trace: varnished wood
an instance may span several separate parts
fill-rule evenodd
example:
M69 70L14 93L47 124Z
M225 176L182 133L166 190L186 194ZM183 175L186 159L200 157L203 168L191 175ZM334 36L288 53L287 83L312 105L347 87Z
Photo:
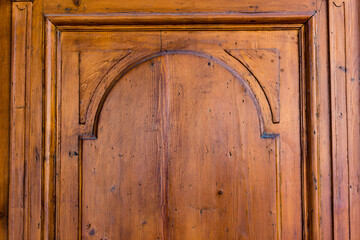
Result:
M305 79L305 88L309 90L303 93L311 97L305 97L305 118L304 120L305 126L303 126L306 131L306 140L303 146L305 150L304 155L306 156L304 160L305 168L304 177L306 180L306 189L303 190L306 197L305 210L306 223L311 226L304 230L308 233L305 235L311 239L316 239L320 238L319 229L320 220L319 213L320 209L319 196L319 188L318 179L320 178L319 173L319 153L318 151L319 127L317 115L318 115L318 92L316 56L315 41L315 33L316 19L312 18L308 22L305 27L304 43L305 42L304 47L308 49L303 51L305 72L304 71Z
M359 77L358 65L359 57L351 53L351 51L359 52L359 44L354 44L356 40L359 41L359 36L358 32L348 26L349 20L356 29L359 23L355 21L353 6L356 6L354 1L330 1L329 6L329 38L330 42L331 92L332 97L331 102L332 112L332 133L333 181L333 197L334 204L333 208L334 230L334 239L349 239L353 237L358 237L359 230L355 226L359 221L358 217L359 211L359 194L351 188L358 185L354 181L359 175L357 164L360 158L358 147L355 147L352 143L358 142L360 133L354 126L359 126L359 97L354 97L354 92L359 93L359 84L355 82Z
M360 150L359 146L360 138L360 95L359 97L360 89L360 30L360 5L359 1L354 0L347 2L346 32L346 47L347 45L346 54L347 58L346 61L348 66L347 77L347 93L348 135L347 137L348 141L349 175L349 188L350 226L350 239L357 239L360 235L360 229L356 226L360 226L360 181L359 177L360 173ZM358 52L358 57L356 54Z
M135 0L130 2L126 1L117 1L105 0L100 4L94 0L87 0L77 1L67 0L65 1L57 0L46 2L44 12L48 14L49 13L67 14L70 13L107 13L150 12L173 13L206 12L204 13L215 12L231 13L234 12L247 12L251 13L258 12L287 12L310 11L316 11L316 2L311 0L297 1L299 0L281 0L269 2L265 2L261 0L231 1L232 0L218 1L214 1L209 4L209 2L204 0L197 1L195 0L188 0L178 1L174 0L168 1L164 0L160 0L149 3L141 0Z
M12 104L21 104L19 109L11 108L11 167L9 236L13 239L86 239L91 238L154 239L255 239L357 239L359 218L359 151L356 144L359 140L359 89L358 78L359 4L356 0L334 1L320 0L316 1L236 2L215 1L211 4L202 1L158 2L147 4L141 2L48 1L13 3L13 69ZM32 22L17 11L15 4L32 7ZM14 183L16 179L24 179L23 185ZM15 211L10 207L20 203L21 207ZM20 174L15 175L14 165ZM21 138L21 144L13 144ZM21 21L28 24L15 25ZM13 158L18 154L24 158ZM20 117L13 117L20 111Z
M44 104L46 114L44 117L45 124L44 135L44 158L42 175L43 173L43 193L42 197L43 207L42 212L43 218L42 227L42 237L45 239L54 239L55 223L55 195L56 197L54 176L56 156L56 137L57 132L52 131L56 128L56 108L53 107L56 101L56 82L55 82L57 71L55 61L56 63L57 51L56 47L57 35L55 27L50 22L46 22L46 45L45 49L47 58L45 64L46 68L45 77L46 81L45 92L45 97L46 101Z
M12 40L13 44L12 53L12 61L11 98L10 102L11 106L11 111L10 120L12 125L10 133L10 181L9 186L11 190L9 194L9 239L20 239L24 237L27 226L28 212L28 207L27 188L29 188L28 176L29 150L27 142L29 135L29 98L29 94L30 78L30 58L29 51L31 39L31 27L32 3L13 3L13 10L12 15L13 19L12 26L13 31Z
M318 231L312 231L321 239L333 239L332 222L332 202L331 155L331 142L330 119L329 115L330 111L330 96L329 75L328 68L329 70L328 55L329 50L328 41L328 29L326 28L328 21L328 7L327 0L323 0L321 1L317 1L318 11L314 17L316 22L315 31L317 36L314 40L316 56L316 76L318 87L318 97L317 112L316 116L318 120L318 132L317 139L319 148L318 153L319 160L318 165L319 173L317 194L319 198L317 205L319 207L318 224ZM308 239L312 237L305 235Z
M10 107L10 82L11 48L11 8L12 6L10 1L0 1L0 7L1 11L0 20L0 53L1 51L0 60L0 239L8 239L8 226L9 180L9 149Z
M167 51L168 54L176 56L177 54L184 54L188 55L188 54L192 55L191 52L191 45L184 49L182 45L181 41L177 45L172 43L173 39L179 39L178 36L181 33L169 33L164 35L162 42L164 46L165 49L169 49ZM75 66L76 62L79 61L79 55L74 52L74 47L77 47L76 46L72 44L68 44L67 41L73 41L76 39L81 39L83 35L79 34L75 35L71 33L66 34L64 33L62 37L63 39L61 40L65 43L62 46L62 51L68 52L69 55L63 55L62 59L75 59L72 62L71 66ZM241 44L243 47L245 43L246 45L246 40L247 40L253 35L249 34L245 37L243 43L240 36L235 33L236 34L232 34L228 33L227 38L228 43L224 42L222 44L222 48L231 49L235 49L237 44ZM68 155L69 157L69 164L74 161L70 161L70 159L77 158L78 158L79 154L81 156L83 155L79 153L85 152L86 153L83 148L82 150L80 147L81 146L73 148L78 145L74 143L70 145L66 144L67 140L64 140L64 136L62 141L65 144L66 148L71 147L71 149L64 150L62 156L67 158ZM126 33L122 33L118 34L114 33L112 37L110 38L108 36L104 35L103 37L103 41L109 41L109 39L112 46L113 44L115 49L121 49L121 47L116 47L116 45L122 46L120 45L123 44L126 46L126 44L134 44L134 46L136 46L136 42L130 41L132 42L127 43L123 41L121 42L111 42L114 41L110 39L115 39L117 35L125 40L125 36L132 36L136 37L138 35L131 34L133 35L129 35ZM81 166L74 167L76 166L69 168L65 167L66 171L62 170L59 171L62 173L68 173L71 168L71 173L69 173L70 175L66 174L65 176L60 176L60 177L59 181L63 182L62 187L67 186L63 184L71 184L73 181L71 177L70 176L76 175L77 170L76 169ZM269 41L264 41L261 45L257 46L261 49L273 49L277 46L284 54L288 51L283 50L283 49L282 45L279 45L279 42L282 37L281 36L285 37L287 35L285 31L284 33L274 33L274 38L280 37L277 45L273 45L269 44ZM63 80L68 86L70 79L76 79L78 78L78 74L80 74L75 70L77 69L72 68L68 70L68 67L64 67L64 65L62 65L63 67L63 71L62 76L69 76L70 77ZM71 214L72 215L71 219L77 219L77 211L68 211L66 212L59 212L60 216L63 216L59 219L60 223L60 226L66 224L68 224L69 220L65 221L61 220L61 219L66 219L69 217L65 215ZM283 199L284 202L289 197L285 197L281 198L280 195L275 197L275 201L273 207L277 209L278 210L271 210L276 212L276 214L281 214L280 209L283 208L280 199ZM96 233L96 228L92 229L92 228L87 229L85 226L84 219L78 219L79 223L83 226L82 236L86 236L90 234L94 234L95 231ZM215 37L217 35L208 34L204 32L203 35L201 34L198 36L196 41L194 40L196 39L192 40L197 43L198 47L202 48L201 41L205 41L205 39L209 39L209 36ZM62 209L66 208L67 204L74 202L68 198L73 194L66 193L68 194L62 194L60 193L61 196L67 196L65 200L59 199L60 203L58 204L62 205L58 208ZM84 50L89 51L92 49L97 49L102 50L98 48L97 48L96 44L90 44L88 45L83 45L80 49ZM286 163L282 163L284 164L282 167L275 164L275 169L273 170L279 173L274 173L275 176L280 176L280 169L286 167ZM297 48L298 44L296 40L297 33L296 35L296 31L291 38L293 42L291 43L293 47ZM70 114L75 116L80 113L76 112L76 108L73 108L74 113L69 112L69 109L68 104L65 104L67 112L66 115ZM71 237L72 236L70 231L64 232L65 231L60 231L61 236L67 238ZM78 207L75 205L71 204L75 209L73 210L80 208L84 210L81 210L86 212L87 211L83 209L87 206L85 205L80 202ZM276 188L280 188L281 187L280 183L281 181L276 177L274 181L274 187ZM89 191L88 187L83 185L84 184L89 181L85 181L85 182L81 183L80 187L81 191L85 191L87 192ZM284 230L284 236L286 236L294 234L294 231L293 233L290 227L289 230ZM286 74L290 74L291 70L288 68L286 72L283 68L283 70L281 70L283 77L286 78ZM224 58L224 59L228 58L233 59L233 56L227 54L223 56L219 55L219 59ZM276 224L281 224L281 219L280 215L277 215L277 217L273 219L275 220ZM69 132L69 137L73 138L72 142L73 141L77 141L78 138L71 132ZM264 137L270 137L271 135L271 131L264 131L266 132L262 133ZM299 197L295 197L296 193L295 193L294 197L291 202L293 203L296 202L301 203L299 202L300 198ZM139 35L139 36L148 37L154 36L158 36L158 34L150 34L150 33L146 35L140 34ZM75 85L69 85L69 90L65 92L69 92L71 86L71 91L76 91ZM185 50L181 51L178 53L176 51L172 52L173 50L171 49L175 49L180 47ZM272 124L272 119L270 116L266 121L269 126ZM299 218L296 221L294 217L295 224L297 221L298 227L301 226L301 218ZM76 122L70 123L73 125L72 129L76 128L76 126L80 124L79 123L75 121ZM85 175L81 175L82 181L84 181L84 178L88 179L87 175L83 174ZM283 218L293 219L293 217L287 213L285 215L289 217L285 217ZM102 36L97 33L92 34L92 36L96 38L95 39L99 36ZM259 127L257 136L260 137L261 133L261 128ZM281 233L277 230L275 234L276 235L278 234L279 238L281 237ZM118 68L120 67L125 65L120 63L119 67L118 66L111 68L114 69ZM295 57L293 61L295 61L297 53L297 51L296 50L294 55L293 53L293 57ZM74 226L75 222L72 222L67 228ZM279 195L281 191L280 189L274 192ZM203 47L209 49L209 45L204 44ZM250 84L252 80L255 84L256 81L254 78L254 80L248 79ZM129 56L130 57L134 54L136 53L132 50L132 52ZM255 33L253 36L255 41L257 35ZM73 73L65 73L65 68L67 72L69 70ZM95 128L100 128L101 130L101 126L95 125ZM274 71L279 71L280 73L280 69L275 68ZM218 54L214 50L213 52L209 52L209 54L212 53ZM234 65L235 63L239 64L238 60L234 61ZM207 55L203 54L203 57L210 56L212 55ZM252 231L252 234L257 234L256 231ZM283 43L285 48L286 45L286 41L285 41ZM154 48L154 52L158 51L158 49ZM288 111L289 116L294 115L289 112ZM273 151L277 151L277 150L276 146L273 150ZM77 76L77 77L71 77L70 78L71 74L73 74L73 76ZM152 43L155 47L156 45L154 41ZM195 36L193 36L189 35L190 39ZM261 104L268 104L266 101ZM264 113L261 111L257 113L259 114ZM88 192L86 196L92 196L93 194L88 195ZM128 61L125 57L123 61ZM267 60L271 63L271 58ZM83 200L83 201L87 202L87 198ZM99 43L100 43L97 39L94 43L98 42ZM102 109L107 105L105 105L100 108ZM273 129L275 132L280 130ZM88 164L85 165L83 166L87 168ZM101 228L97 231L102 232ZM74 94L70 94L69 96L74 96ZM285 56L287 55L283 55L284 58L288 58ZM243 77L247 78L244 73ZM91 141L93 140L86 140L86 142ZM300 178L298 178L299 183L300 185ZM182 37L184 37L184 39L186 39L186 35ZM230 54L232 50L228 50ZM199 54L195 52L195 56ZM272 84L276 85L276 81ZM64 129L65 125L60 129ZM300 194L299 190L296 194ZM95 224L96 227L100 224ZM107 94L108 90L104 92ZM96 137L97 135L101 133L96 133ZM287 177L283 176L285 180ZM80 148L78 151L75 149ZM149 43L149 40L145 42ZM109 47L109 44L105 45ZM143 52L144 47L144 45L142 49ZM220 60L216 60L217 63ZM110 84L111 87L114 84ZM103 90L103 87L99 88ZM63 162L62 166L63 168L63 164L66 162ZM292 176L296 176L293 173ZM61 189L61 185L58 187ZM76 199L76 196L72 197ZM296 209L300 210L300 207ZM289 46L287 49L290 50ZM268 130L272 129L270 128L270 126ZM88 205L87 208L91 206ZM68 234L66 235L61 235L63 234ZM284 82L285 86L287 85ZM244 68L247 72L246 68ZM113 78L109 78L110 80ZM81 131L81 127L79 130ZM298 161L299 165L300 161ZM137 65L133 66L136 67ZM260 90L259 95L261 92ZM256 96L259 97L260 95ZM296 215L300 216L299 214ZM177 234L173 235L176 236ZM108 73L111 74L111 72ZM73 99L73 97L70 98ZM257 117L254 118L257 119ZM81 132L78 133L81 134ZM287 176L290 177L290 175ZM247 233L250 234L250 232ZM266 234L266 232L263 233ZM80 40L75 40L78 41ZM78 59L77 61L75 60ZM296 63L295 66L297 65ZM60 111L63 112L65 111ZM265 135L263 134L266 133ZM104 174L107 175L109 174Z

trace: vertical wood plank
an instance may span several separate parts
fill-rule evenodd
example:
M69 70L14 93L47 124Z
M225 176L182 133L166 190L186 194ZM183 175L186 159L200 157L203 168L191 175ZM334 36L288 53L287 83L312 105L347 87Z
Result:
M9 106L10 104L10 66L11 62L10 58L11 42L11 21L12 5L10 1L0 1L0 7L1 11L0 20L0 71L0 133L0 239L8 239L8 217L9 171L9 138L10 116L9 118L10 110Z
M345 2L346 12L345 20L346 48L346 94L348 134L347 138L348 144L349 183L349 203L350 239L360 239L360 155L360 78L359 74L360 74L360 27L359 8L360 2L357 0L350 0Z
M348 34L346 30L348 17L348 1L338 1L334 0L329 2L329 23L330 73L331 95L332 149L333 179L333 203L334 239L350 239L350 215L349 192L349 145L349 127L348 100L349 82L348 47Z
M320 0L316 2L318 7L317 13L313 16L316 20L316 37L314 41L316 53L316 73L318 94L317 109L317 113L316 117L318 122L318 143L319 175L318 183L319 205L319 239L333 239L332 224L332 178L331 174L332 170L331 159L330 110L330 94L328 52L329 48L328 43L328 0Z
M28 165L29 185L25 194L28 196L27 225L26 234L28 239L35 239L37 240L41 238L41 214L42 204L41 199L42 167L41 169L43 157L42 148L43 106L43 83L44 67L43 63L44 59L44 51L43 34L44 28L43 1L33 1L32 6L31 42L31 47L29 51L30 55L31 66L28 97L28 102L27 102L29 114L28 123L29 121L29 136L27 141L29 152L29 161Z
M56 113L55 115L56 107L55 99L56 83L56 76L57 72L56 65L56 28L50 21L46 21L46 26L45 67L45 92L44 107L45 111L44 116L45 125L44 130L44 151L43 174L43 205L42 212L43 216L42 235L43 239L53 239L54 237L55 192L55 186L54 175L56 156Z
M304 239L320 239L319 220L320 205L319 186L318 182L320 178L319 169L319 142L318 105L319 97L316 60L317 56L316 49L316 18L312 17L304 27L305 32L303 42L304 48L302 52L303 56L303 74L305 78L303 83L305 91L303 93L302 100L304 115L303 123L302 127L304 131L305 142L303 142L304 152L303 178L304 178L303 198L304 216L304 223L303 235Z
M61 95L58 104L60 104L60 111L57 119L60 123L61 134L58 136L59 148L57 165L58 164L56 175L57 175L56 183L58 190L57 202L58 211L57 209L58 232L56 237L59 239L78 239L80 234L79 229L81 219L79 219L79 199L81 192L79 181L79 174L81 170L79 163L79 111L78 104L70 104L68 99L72 99L73 103L78 103L79 99L79 84L73 84L73 79L79 80L79 75L78 69L79 65L79 52L67 52L61 51L61 58L68 60L61 62L62 66L61 73Z
M10 181L9 186L11 190L9 194L9 239L21 239L26 238L25 233L28 216L26 209L28 197L26 194L26 188L29 187L27 179L28 175L28 157L29 151L26 140L29 135L29 106L27 105L29 97L30 71L30 56L29 47L30 49L32 3L26 2L13 2L12 22L12 39L13 43L12 47L11 90L11 113L10 120L11 124L10 131Z

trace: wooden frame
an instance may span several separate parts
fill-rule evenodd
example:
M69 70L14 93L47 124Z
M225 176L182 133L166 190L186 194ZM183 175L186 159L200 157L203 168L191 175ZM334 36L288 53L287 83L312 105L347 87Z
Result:
M96 31L105 29L109 31L158 31L164 29L173 31L182 30L255 30L263 29L270 30L286 30L290 29L299 31L299 36L306 40L299 47L305 55L314 56L315 52L313 41L314 29L312 14L283 15L261 14L248 16L243 14L233 14L232 16L212 15L208 18L203 18L203 14L195 15L188 15L168 16L151 14L123 15L109 17L105 16L47 16L46 27L46 66L45 83L46 87L45 126L45 158L46 162L44 170L44 206L49 206L44 215L44 225L50 223L54 224L55 220L50 217L57 208L51 205L49 196L53 196L55 188L55 182L50 181L54 176L53 156L57 156L56 147L56 141L58 134L58 129L54 123L57 122L57 94L58 85L55 72L61 73L56 60L61 61L58 52L61 47L58 40L62 31ZM303 205L303 212L304 220L312 223L311 234L318 234L319 214L308 209L318 209L318 191L312 191L318 187L314 185L313 177L318 179L317 163L311 164L317 158L309 154L317 148L315 139L310 141L314 144L307 145L308 139L314 137L312 131L317 128L314 110L316 105L316 99L312 99L315 95L305 96L306 91L316 93L316 84L311 84L309 79L314 78L316 70L306 65L310 58L302 63L304 71L302 75L303 86L301 98L311 111L304 109L302 138L304 139L302 149L312 148L303 153L303 201L307 203ZM53 237L48 235L51 231L45 230L44 236ZM252 20L262 25L249 24ZM79 215L81 211L81 205L79 199ZM281 239L281 232L278 232L278 239ZM306 134L305 131L311 131L311 134ZM309 172L313 176L308 178ZM304 227L309 224L305 221ZM174 25L168 25L170 21ZM233 24L225 24L229 21ZM206 25L210 22L214 25ZM309 123L311 128L307 130ZM309 201L310 196L313 200ZM81 178L78 183L81 184Z
M348 18L345 13L353 3L349 0L344 2L330 1L327 6L324 1L320 1L317 13L310 12L283 14L276 13L198 14L159 14L63 15L46 15L43 21L40 7L30 2L13 2L12 89L11 96L10 175L9 239L55 239L56 196L55 179L58 128L56 100L57 96L58 53L60 46L57 42L62 31L96 31L105 29L111 31L151 31L163 29L176 31L180 29L193 30L207 29L226 30L232 29L251 30L255 29L278 30L295 29L299 30L301 65L301 95L302 131L303 173L303 239L344 239L348 236L355 236L360 232L349 225L360 223L359 217L350 212L351 207L359 210L359 195L349 195L357 183L349 164L354 164L359 158L359 151L356 147L359 112L355 105L359 102L359 87L352 83L359 79L358 57L356 53L359 34L351 31L351 27L358 27L356 16L357 6L351 11L352 15ZM36 56L29 50L35 48L45 53L44 65L41 56ZM45 74L43 83L41 70L37 66L44 66ZM329 32L330 46L327 45L328 33L327 23L329 23ZM32 21L32 12L38 14ZM350 51L346 46L351 46L355 52ZM41 187L30 187L35 183ZM339 119L336 113L343 113ZM332 70L328 71L328 61ZM44 109L36 109L42 104ZM319 89L323 90L326 94L321 94ZM40 34L44 28L44 37ZM35 41L44 38L44 42ZM351 22L350 27L344 23ZM330 75L330 87L328 80Z

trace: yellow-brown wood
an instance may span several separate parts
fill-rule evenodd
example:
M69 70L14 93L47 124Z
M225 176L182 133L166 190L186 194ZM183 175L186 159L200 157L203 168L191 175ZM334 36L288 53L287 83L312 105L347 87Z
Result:
M359 225L359 126L359 4L357 0L279 1L191 1L79 1L39 0L38 2L13 2L11 127L10 134L9 239L327 239L358 239ZM1 187L1 211L7 211L3 187L8 185L5 173ZM0 237L8 232L0 230ZM5 129L2 139L6 144ZM6 168L6 160L0 164Z
M30 99L28 94L30 90L30 58L29 49L31 46L31 27L32 7L31 3L17 3L13 3L12 14L12 50L11 95L10 101L11 111L10 119L11 123L10 138L10 177L9 188L11 189L9 193L9 239L19 239L24 238L27 225L26 219L29 219L27 210L29 209L28 205L27 188L29 188L28 168L29 160L29 148L28 139L30 127L29 122L29 113L30 109L28 105Z
M151 2L147 2L143 0L137 0L129 1L123 0L117 1L105 0L100 3L95 0L50 0L46 2L44 12L48 14L54 13L58 14L77 13L103 13L152 12L170 13L197 12L203 12L207 13L212 12L228 13L239 12L247 12L251 13L256 12L302 12L307 11L312 12L316 10L316 1L312 0L305 0L301 1L297 0L280 0L274 1L252 0L233 1L231 0L216 1L198 0L183 0L179 1L175 0L159 0Z
M296 31L271 31L264 37L262 31L215 32L160 32L81 33L63 32L61 39L61 99L58 119L61 139L60 168L57 173L59 238L73 239L79 234L85 239L91 236L137 239L146 236L186 239L201 238L296 238L301 230L300 119L299 104L298 81L285 81L281 84L281 79L299 78L298 36ZM101 77L97 89L78 96L82 65L88 63L103 62L102 58L97 57L100 51L119 51L127 48L131 51L108 69L103 69L105 76ZM271 64L276 61L276 67L267 69L268 76L278 76L265 79L253 61L242 62L248 51L238 52L237 49L252 49L260 52L278 50L274 58L263 58ZM273 121L271 108L266 96L273 92L266 91L254 74L258 75L264 85L275 89L282 86L286 90L280 98L277 94L270 96L283 103L280 110L285 125ZM83 103L81 97L91 93L89 110L83 123L79 122L79 107L69 102ZM81 61L82 53L89 53L85 62ZM293 183L291 187L281 184L282 181ZM282 67L282 61L289 63L288 67ZM224 227L215 229L221 221ZM261 199L267 199L264 206ZM73 184L79 180L78 186Z
M0 7L1 11L0 20L0 50L1 54L0 59L0 239L7 239L8 235L8 220L9 176L9 149L10 107L10 83L11 47L11 8L12 6L10 1L0 1Z

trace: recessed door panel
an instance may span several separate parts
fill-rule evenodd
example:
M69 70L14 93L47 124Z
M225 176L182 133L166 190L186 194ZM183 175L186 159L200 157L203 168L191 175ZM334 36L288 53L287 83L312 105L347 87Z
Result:
M60 163L57 167L57 225L60 237L66 239L176 239L295 239L301 237L301 198L299 81L298 54L296 32L265 32L229 31L189 32L164 32L64 33L61 38L61 80L59 84L59 111Z

